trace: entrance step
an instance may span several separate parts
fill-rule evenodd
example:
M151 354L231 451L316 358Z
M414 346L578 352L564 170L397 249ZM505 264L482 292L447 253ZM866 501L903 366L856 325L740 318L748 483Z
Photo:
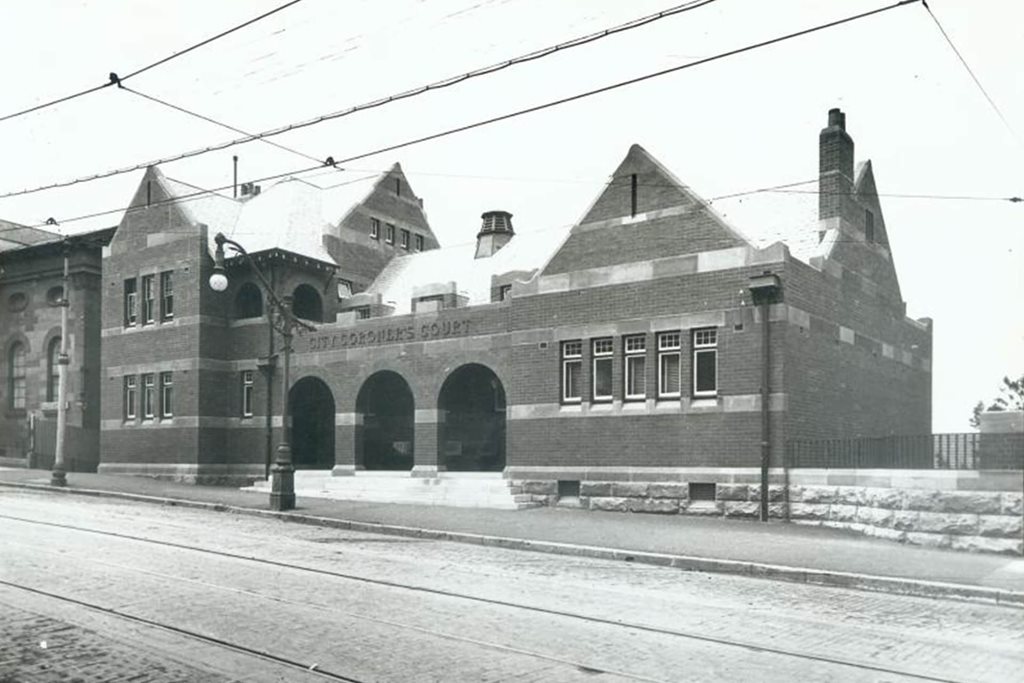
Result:
M514 493L511 488L512 482L498 472L443 473L436 477L411 477L409 472L361 471L352 476L333 476L330 470L297 470L295 474L295 496L342 500L503 509L523 509L539 506L529 495ZM241 490L263 493L270 493L270 480L263 480Z

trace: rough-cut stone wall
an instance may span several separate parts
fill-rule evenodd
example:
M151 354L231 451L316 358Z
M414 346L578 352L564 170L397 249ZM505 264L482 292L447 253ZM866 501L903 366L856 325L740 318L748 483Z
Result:
M771 518L851 530L895 541L958 550L1009 553L1022 553L1022 513L1021 472L1012 471L828 470L772 470L769 479L769 514ZM760 507L760 474L756 468L635 468L558 470L512 468L512 491L520 502L575 506L597 511L703 515L736 518L758 518ZM715 483L715 500L690 500L690 483ZM579 481L579 497L559 498L559 481Z

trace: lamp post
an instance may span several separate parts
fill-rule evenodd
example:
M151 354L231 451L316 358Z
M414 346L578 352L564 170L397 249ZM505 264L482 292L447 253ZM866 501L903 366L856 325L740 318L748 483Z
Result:
M226 290L228 282L224 266L224 244L228 245L236 252L245 258L260 282L270 305L267 312L270 325L283 336L283 368L282 379L282 436L276 451L276 457L270 473L271 479L270 507L280 512L295 508L294 473L289 436L289 414L288 397L291 347L294 329L298 327L312 331L315 327L298 319L292 311L292 300L290 296L278 297L258 266L244 248L238 243L219 233L214 238L216 245L214 270L209 279L210 288L219 292Z
M58 358L58 383L57 398L58 404L55 455L50 482L52 486L64 486L68 483L66 478L65 453L67 412L66 398L67 370L70 361L67 351L69 294L69 246L66 241L62 247L63 261L62 290L61 299L58 303L61 309L61 329L60 346Z

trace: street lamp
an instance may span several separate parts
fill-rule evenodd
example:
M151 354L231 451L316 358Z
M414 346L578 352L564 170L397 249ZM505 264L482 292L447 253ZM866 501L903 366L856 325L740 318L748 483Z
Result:
M271 326L283 336L282 412L282 437L276 451L276 458L271 470L270 508L279 511L291 510L295 507L294 474L289 436L289 412L288 399L291 346L294 328L298 327L311 331L316 330L313 326L297 318L292 311L292 297L287 295L280 299L252 258L240 244L219 233L215 237L216 249L214 259L214 270L209 279L209 285L215 291L222 292L227 289L228 281L224 266L224 244L228 245L237 253L244 257L259 280L265 292L268 303L267 314Z

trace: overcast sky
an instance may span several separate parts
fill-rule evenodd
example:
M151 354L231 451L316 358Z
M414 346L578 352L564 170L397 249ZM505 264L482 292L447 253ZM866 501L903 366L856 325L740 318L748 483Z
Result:
M817 137L831 106L844 109L859 161L871 158L881 193L997 197L1024 196L1024 5L1006 0L931 0L930 6L1010 124L1006 127L967 74L922 5L905 6L864 20L495 125L354 162L343 172L326 169L307 178L325 187L401 162L443 245L474 240L482 210L508 209L518 232L556 228L576 221L633 142L639 142L704 198L817 177ZM608 27L672 6L673 1L450 0L445 2L305 0L289 9L126 82L138 90L245 130L256 131L342 109ZM1024 374L1024 202L882 197L883 210L909 316L935 319L934 429L965 432L972 405L995 396L1001 376ZM605 40L440 91L274 138L316 158L345 157L732 49L889 3L884 1L720 0L708 5ZM114 1L6 0L0 11L0 116L105 81L110 71L125 74L280 4L284 0L132 0ZM111 87L97 93L0 124L0 193L75 178L229 140L238 135ZM0 218L34 226L53 216L67 233L117 225L119 213L84 221L67 219L126 205L142 172L0 201ZM242 180L307 168L309 160L256 142L163 166L166 175L207 188L231 184L231 154L239 154Z

